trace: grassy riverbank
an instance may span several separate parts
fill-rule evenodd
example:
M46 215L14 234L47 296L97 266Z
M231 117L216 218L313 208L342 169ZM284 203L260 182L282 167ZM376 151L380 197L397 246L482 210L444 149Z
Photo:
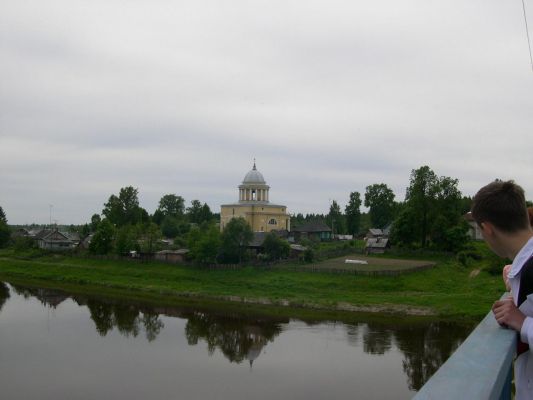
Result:
M157 263L141 263L128 261L87 259L56 255L49 255L23 260L15 254L5 251L0 254L0 279L21 281L46 282L48 286L63 286L76 287L80 290L125 291L140 296L160 297L167 300L171 297L211 301L223 300L251 304L266 304L323 310L377 312L387 312L418 315L436 315L442 317L456 317L481 318L488 312L493 301L501 296L503 288L500 276L492 276L482 270L477 273L483 261L465 267L450 258L438 257L431 260L438 262L433 269L397 276L367 276L298 271L292 270L290 265L282 268L268 269L257 267L245 267L234 270L212 270Z

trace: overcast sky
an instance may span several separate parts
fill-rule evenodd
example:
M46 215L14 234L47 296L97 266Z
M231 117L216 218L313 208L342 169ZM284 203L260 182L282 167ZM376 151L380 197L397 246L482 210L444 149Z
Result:
M270 188L270 201L287 205L290 213L326 213L333 198L344 207L352 190L363 193L369 184L385 183L403 200L411 171L427 164L437 175L457 178L463 194L470 195L495 178L514 179L525 188L528 199L533 199L532 151L533 115L533 80L521 2L497 0L309 1L101 0L1 0L0 5L0 202L11 224L48 223L50 216L60 224L84 223L101 211L109 196L130 185L139 189L140 204L153 214L162 195L172 193L206 202L217 213L221 204L238 200L238 186L255 159ZM533 27L533 0L526 0L529 23Z

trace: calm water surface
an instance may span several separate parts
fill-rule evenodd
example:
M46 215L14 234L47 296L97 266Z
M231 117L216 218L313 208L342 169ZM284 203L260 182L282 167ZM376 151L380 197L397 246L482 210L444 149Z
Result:
M183 308L156 307L82 295L70 295L61 291L26 287L0 282L0 399L233 399L409 399L462 342L473 328L473 324L456 324L441 322L408 322L392 318L361 322L317 322L257 316L251 317L233 313Z

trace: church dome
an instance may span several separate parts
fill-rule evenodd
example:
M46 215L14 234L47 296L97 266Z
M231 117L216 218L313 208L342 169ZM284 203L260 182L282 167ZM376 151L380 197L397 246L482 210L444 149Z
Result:
M253 169L248 172L244 178L243 183L244 184L266 184L265 180L263 176L256 168L255 162L254 161Z

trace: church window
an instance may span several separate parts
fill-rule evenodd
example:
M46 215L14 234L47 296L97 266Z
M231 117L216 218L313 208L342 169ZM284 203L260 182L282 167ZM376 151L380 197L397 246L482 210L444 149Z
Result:
M277 225L277 223L276 219L273 218L269 220L269 224L272 225Z

